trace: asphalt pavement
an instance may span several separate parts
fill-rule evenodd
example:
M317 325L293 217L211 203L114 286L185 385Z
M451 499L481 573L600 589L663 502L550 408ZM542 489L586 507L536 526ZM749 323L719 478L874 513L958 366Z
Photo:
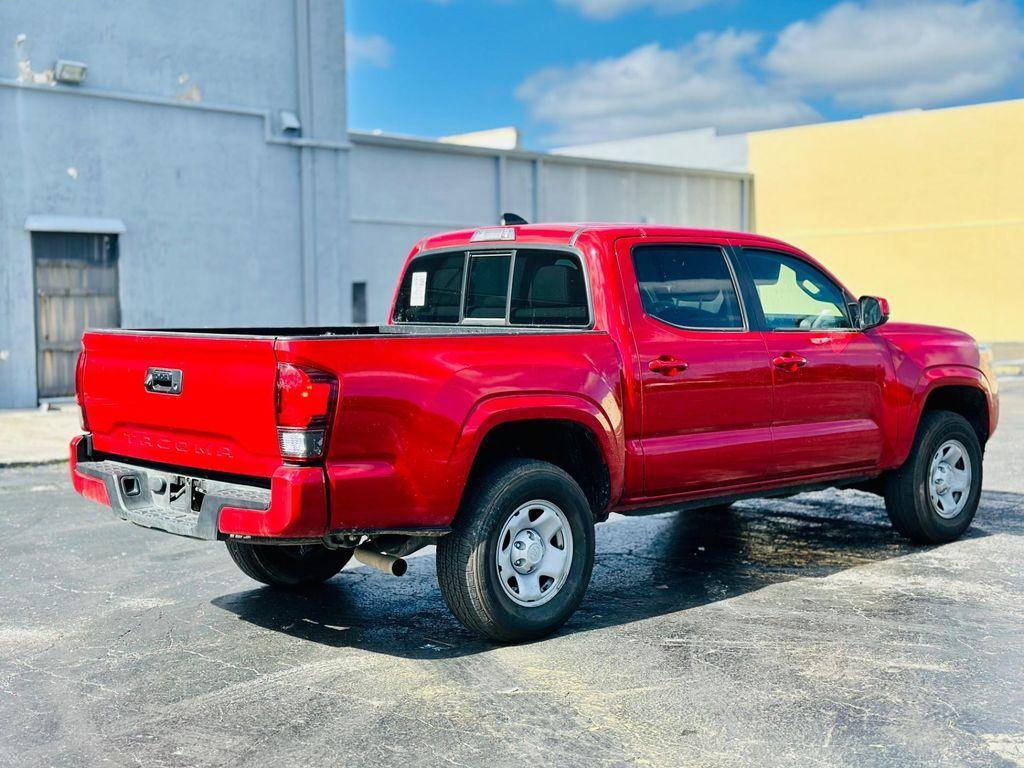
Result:
M985 491L974 527L965 539L942 547L911 547L891 531L879 498L853 491L806 494L787 500L742 502L726 513L696 512L614 519L598 528L597 564L588 596L574 619L551 639L516 647L493 646L472 637L447 613L434 579L433 552L412 558L408 575L397 579L353 565L323 587L294 595L259 586L237 571L220 544L193 542L133 526L71 493L65 465L0 469L0 766L378 766L525 766L1024 765L1024 381L1010 380L1003 387L1003 422L987 453Z

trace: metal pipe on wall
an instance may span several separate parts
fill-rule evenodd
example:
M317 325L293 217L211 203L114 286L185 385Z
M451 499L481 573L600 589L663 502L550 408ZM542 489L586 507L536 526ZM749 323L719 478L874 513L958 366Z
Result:
M306 324L316 324L318 314L316 291L317 272L316 253L314 175L312 148L308 146L299 146L300 200L299 198L302 276L302 307L303 319ZM301 129L304 135L313 128L312 80L310 54L310 11L309 0L295 0L295 9L298 107Z

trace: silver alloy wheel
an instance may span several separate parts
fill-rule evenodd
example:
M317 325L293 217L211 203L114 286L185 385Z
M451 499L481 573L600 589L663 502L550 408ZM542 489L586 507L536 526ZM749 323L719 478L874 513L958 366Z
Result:
M536 607L553 599L565 582L572 564L573 548L572 532L567 517L558 506L548 500L533 500L522 505L513 511L501 529L496 554L496 564L498 579L505 593L514 602L525 607Z
M945 519L955 518L965 507L970 497L972 474L971 460L964 445L959 440L951 439L944 442L934 454L930 464L927 482L930 503L936 514Z

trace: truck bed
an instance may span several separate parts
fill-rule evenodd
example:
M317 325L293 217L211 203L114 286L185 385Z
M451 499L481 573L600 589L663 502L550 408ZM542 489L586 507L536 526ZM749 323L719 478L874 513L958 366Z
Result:
M261 488L290 464L282 458L274 389L280 364L312 367L338 379L338 400L329 423L326 455L314 465L328 493L332 528L372 528L446 524L454 512L471 456L461 457L469 421L480 405L532 393L548 399L570 396L595 412L617 404L622 366L616 346L603 330L410 325L394 326L213 328L95 331L85 333L80 387L93 451L100 460L153 465L192 476L246 478ZM178 392L154 391L145 383L154 371L178 378ZM621 423L619 416L609 416L608 423Z

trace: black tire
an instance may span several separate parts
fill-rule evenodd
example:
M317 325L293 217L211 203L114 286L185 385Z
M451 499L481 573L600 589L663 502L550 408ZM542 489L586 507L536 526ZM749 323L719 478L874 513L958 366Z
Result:
M450 534L441 539L437 547L436 565L441 592L451 611L464 626L488 639L499 642L519 642L546 636L561 627L576 610L588 586L593 566L595 541L593 513L580 486L563 470L549 463L535 460L512 460L495 467L470 488ZM539 499L551 503L564 513L572 538L572 551L567 574L557 592L543 604L527 606L512 601L502 586L497 568L498 539L506 522L517 509L528 502Z
M930 411L922 415L912 449L904 465L888 474L884 479L884 496L888 515L895 529L905 537L915 542L932 544L949 542L957 539L968 529L975 515L979 501L982 478L982 450L976 434L968 422L958 414L946 411ZM947 440L956 440L964 447L971 464L971 480L966 505L953 517L948 519L938 514L929 497L930 467L934 454Z
M352 556L352 549L329 549L321 545L264 545L228 540L226 544L229 554L240 570L252 579L271 586L286 588L299 588L321 583L331 578L339 572Z

